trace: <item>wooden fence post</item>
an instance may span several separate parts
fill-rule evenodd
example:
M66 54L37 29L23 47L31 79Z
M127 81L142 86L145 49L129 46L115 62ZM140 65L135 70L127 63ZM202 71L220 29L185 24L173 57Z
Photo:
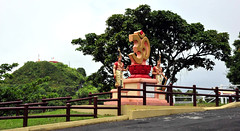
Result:
M169 98L170 100L169 96L169 95L170 94L166 93L166 97L167 103L171 103L170 102ZM171 92L169 90L169 85L167 88L167 92Z
M112 99L112 92L110 95L110 99Z
M28 123L28 105L26 104L24 104L24 112L23 116L24 114L23 119L23 127L27 127Z
M143 85L143 105L146 105L146 82L144 82Z
M71 105L72 104L68 103L67 103L66 107L67 105L66 114L66 121L70 121L70 109Z
M217 86L215 89L216 100L215 98L216 104L216 106L219 106L219 88Z
M196 85L193 85L193 106L197 106L196 91Z
M171 83L169 88L170 94L169 93L170 101L170 106L173 106L173 93L172 95L173 92L172 87L172 83Z
M236 97L235 98L237 103L239 100L239 89L237 87L235 93L236 93Z
M47 104L45 100L43 100L47 98L45 96L44 98L43 96L42 101L44 104L42 105L47 106ZM43 109L43 114L46 110L47 109Z
M232 96L229 96L229 103L232 103Z
M20 114L20 110L16 110L16 116L19 116ZM20 104L17 104L16 107L20 107ZM17 100L20 101L22 100Z
M72 99L73 98L67 98L67 102ZM66 97L71 97L69 95Z
M118 91L118 116L122 115L121 114L121 86L119 86L117 87Z
M89 105L93 104L92 103L92 99L89 99ZM92 93L90 91L88 97L93 97L91 95Z
M94 98L94 118L97 118L97 109L98 111L97 105L97 101L98 97L96 96L92 97Z

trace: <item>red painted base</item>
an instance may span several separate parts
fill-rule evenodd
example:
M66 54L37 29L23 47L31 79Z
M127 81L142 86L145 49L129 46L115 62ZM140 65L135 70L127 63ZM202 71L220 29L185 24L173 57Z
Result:
M143 99L141 98L122 98L121 101L121 105L143 105ZM160 100L156 98L147 98L146 103L146 105L162 106L169 106L169 102L168 104L166 100ZM108 102L104 102L104 105L117 105L117 101L110 101Z
M149 65L130 65L129 67L129 71L131 75L129 78L151 78L149 75L151 68L151 66Z

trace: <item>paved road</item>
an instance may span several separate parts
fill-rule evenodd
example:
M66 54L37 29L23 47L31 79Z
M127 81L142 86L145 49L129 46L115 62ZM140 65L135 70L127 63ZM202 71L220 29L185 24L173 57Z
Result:
M85 131L158 131L194 131L206 131L204 130L211 131L240 131L240 108L230 108L232 109L216 110L201 112L189 113L174 115L165 116L148 118L132 120L117 122L106 123L91 125L84 126L59 130L60 131L80 131L78 130Z

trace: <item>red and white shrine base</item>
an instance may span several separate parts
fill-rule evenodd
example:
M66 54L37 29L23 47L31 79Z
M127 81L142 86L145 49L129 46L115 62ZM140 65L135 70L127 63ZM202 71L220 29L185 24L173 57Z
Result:
M128 79L133 78L148 78L152 79L151 78L149 75L149 74L151 70L151 66L149 65L130 65L129 67L129 71L131 75Z
M141 83L145 82L149 84L155 84L157 83L156 79L146 78L127 78L129 79L125 79L123 83L123 88L130 89L142 89L143 84ZM147 94L146 103L148 105L165 106L169 106L169 104L165 99L165 95L163 94L153 94L149 93L151 94ZM121 100L121 104L124 105L143 105L143 99L141 98L122 98ZM141 92L137 91L123 91L122 90L121 95L128 95L133 96L131 95L140 96L143 94ZM117 98L117 89L113 89L111 90L112 94L112 98L115 99ZM104 102L104 105L117 105L117 102L115 101L111 101L107 102ZM160 91L155 88L157 87L147 87L147 90L154 91Z

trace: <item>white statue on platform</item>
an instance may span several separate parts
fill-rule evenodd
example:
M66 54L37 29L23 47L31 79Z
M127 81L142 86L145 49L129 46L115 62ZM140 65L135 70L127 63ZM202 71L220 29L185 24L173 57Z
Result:
M115 82L115 87L122 86L123 86L123 71L127 71L128 70L128 66L125 70L124 67L124 63L120 60L122 60L122 56L120 50L120 48L118 48L119 53L118 60L118 61L114 63L113 70Z
M157 62L157 65L153 67L152 74L153 74L155 79L156 79L158 83L156 84L161 85L166 85L167 79L167 77L163 74L161 64L161 56L160 54L159 59ZM159 90L165 91L166 88L165 87L161 87L161 89ZM163 80L165 79L165 81L163 84Z

